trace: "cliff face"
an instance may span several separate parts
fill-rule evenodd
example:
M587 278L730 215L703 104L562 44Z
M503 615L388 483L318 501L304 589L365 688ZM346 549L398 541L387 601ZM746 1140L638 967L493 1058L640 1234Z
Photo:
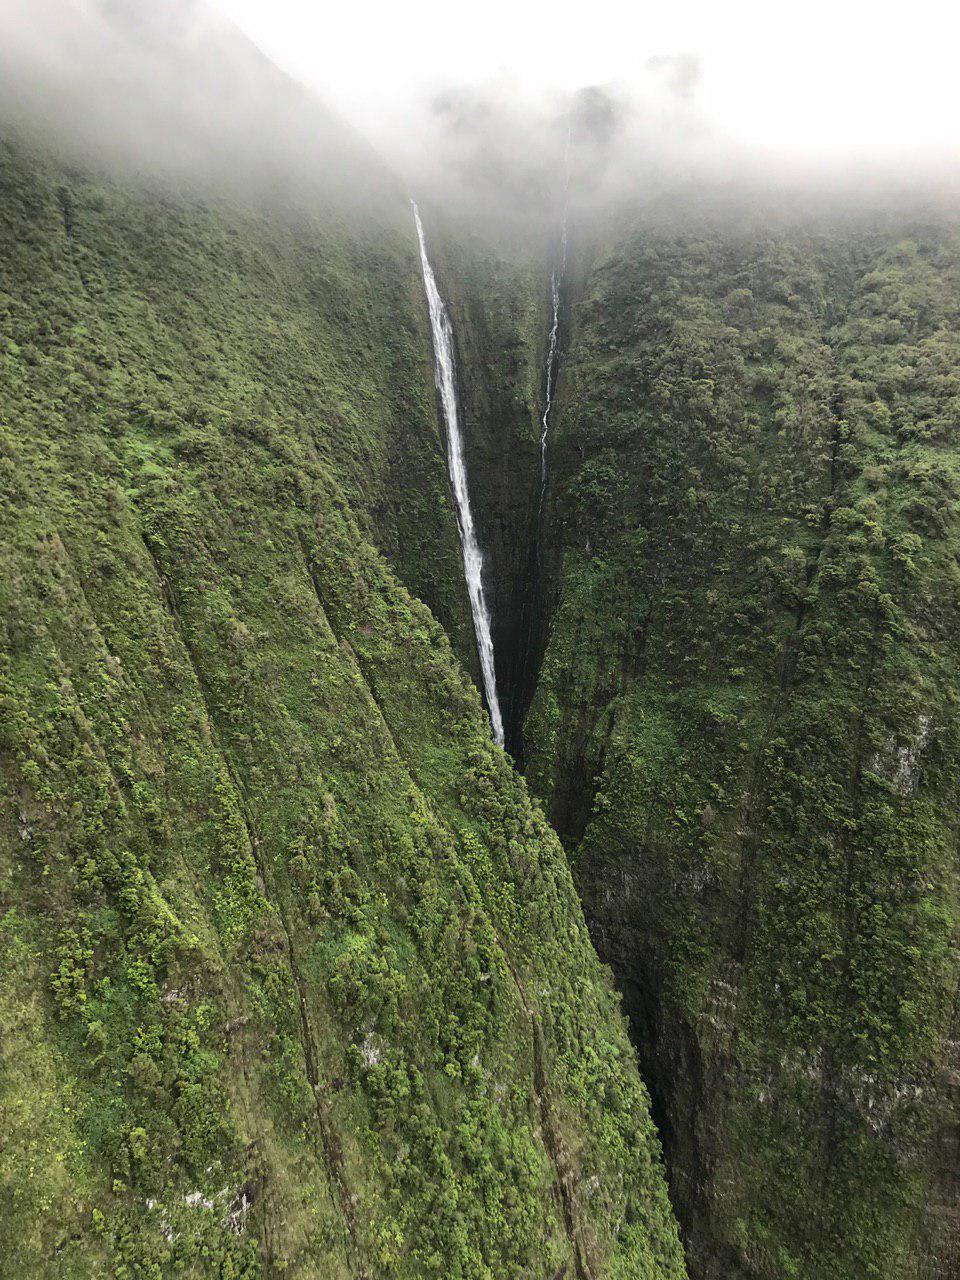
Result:
M455 661L443 627L466 648L469 622L436 422L429 342L409 207L385 197L374 225L119 183L6 144L0 153L0 783L0 940L5 978L0 1006L0 1234L10 1275L53 1276L681 1277L684 1271L644 1092L609 979L596 961L560 844L488 733L477 696Z
M900 217L877 229L830 217L818 224L701 220L678 207L654 213L598 261L576 306L563 375L550 526L561 562L545 660L524 731L528 778L568 846L594 938L623 991L661 1134L692 1273L699 1277L952 1276L957 1264L957 734L960 440L957 433L960 247L949 225Z
M692 1273L699 1280L946 1280L960 1269L957 880L960 650L960 241L943 218L694 211L693 201L651 201L630 234L612 228L637 210L585 214L575 196L542 524L538 450L556 230L476 218L457 203L425 210L430 251L454 324L472 503L480 532L508 741L554 828L490 736L474 686L475 646L446 474L412 213L389 174L246 46L190 45L161 23L152 37L194 96L160 95L174 122L221 98L195 154L173 146L148 185L9 141L0 144L0 809L0 1239L14 1275L682 1278L684 1265L659 1163L657 1121ZM157 103L145 100L110 155L129 164ZM594 945L612 967L629 1016L630 1039ZM253 130L237 151L236 100ZM253 76L277 112L259 119Z

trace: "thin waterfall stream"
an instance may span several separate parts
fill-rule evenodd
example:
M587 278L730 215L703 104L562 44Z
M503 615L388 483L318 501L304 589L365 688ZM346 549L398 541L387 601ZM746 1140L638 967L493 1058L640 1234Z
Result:
M504 742L504 727L497 691L490 615L483 587L483 562L470 503L456 384L452 324L438 289L426 249L423 227L416 203L412 201L432 333L435 361L435 379L446 429L448 467L455 500L465 574L477 643L484 692L495 741L502 746Z
M559 251L550 274L550 322L542 384L543 392L539 422L539 471L531 514L529 554L524 594L520 616L522 632L508 703L508 729L511 752L522 769L524 758L523 722L533 695L533 688L544 652L547 614L544 556L544 531L549 470L549 439L555 407L560 369L564 294L568 257L568 195L565 194L561 217ZM569 158L570 132L568 128L567 187L569 192Z
M561 291L567 267L568 235L567 229L571 171L572 120L568 115L564 164L565 172L565 184L561 225L560 250L560 261L551 274L552 323L549 335L545 377L544 407L541 422L540 447L540 480L535 537L537 541L536 553L538 566L541 558L540 542L547 477L547 442L550 416L557 382L559 351L559 338L561 307Z
M547 477L547 443L550 415L553 404L554 393L556 389L561 301L561 287L566 269L567 247L566 213L564 216L561 234L561 251L559 267L554 268L551 277L552 321L549 335L545 377L544 407L541 422L540 447L540 480L538 510L538 525L542 517Z

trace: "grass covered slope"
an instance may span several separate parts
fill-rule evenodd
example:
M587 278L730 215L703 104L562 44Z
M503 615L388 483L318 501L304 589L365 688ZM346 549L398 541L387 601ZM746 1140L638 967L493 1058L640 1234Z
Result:
M682 1277L683 1263L659 1165L659 1149L615 997L591 947L561 847L489 735L477 693L462 674L439 622L399 581L425 596L452 630L469 626L436 426L427 328L408 207L386 205L371 228L294 213L255 211L91 178L4 143L0 156L0 944L5 979L0 1001L0 1238L9 1275L163 1277Z
M666 212L598 263L575 317L573 345L562 378L552 529L564 556L549 647L526 731L529 779L576 850L573 864L596 939L623 989L661 1130L692 1272L696 1277L802 1277L806 1280L954 1276L957 1263L957 883L960 649L960 400L960 244L951 228L929 223L873 229L826 220L817 229L695 219Z

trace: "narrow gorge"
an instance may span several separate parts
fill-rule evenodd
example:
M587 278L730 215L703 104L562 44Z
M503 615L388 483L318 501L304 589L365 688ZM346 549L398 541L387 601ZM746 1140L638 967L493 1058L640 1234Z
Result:
M449 286L456 300L470 403L464 414L478 525L492 545L491 581L521 583L494 595L493 635L523 633L541 554L497 558L498 530L532 539L539 522L544 417L550 425L550 489L544 505L543 651L523 698L507 680L500 688L506 706L530 702L510 746L567 847L596 948L613 969L652 1098L692 1274L698 1277L877 1274L952 1277L958 1256L955 1116L956 970L948 959L956 888L950 772L957 579L950 560L955 517L931 523L935 492L954 493L950 418L939 417L958 331L947 282L956 269L950 228L902 216L893 232L848 224L830 208L757 238L748 208L708 233L680 199L650 212L635 236L574 263L562 395L556 399L555 288L549 311L536 301L547 255L505 266L501 250L476 252ZM499 333L476 323L483 291L500 298L507 284L512 310ZM946 696L938 739L930 698ZM512 491L498 469L501 455L511 457ZM525 333L512 327L522 314L539 318ZM940 585L916 595L919 573Z
M44 27L37 57L0 38L0 1085L0 1275L26 1280L957 1280L960 1261L960 204L944 176L864 182L778 171L661 139L667 117L609 87L531 98L453 88L431 98L416 144L385 159L200 1L84 0ZM687 63L653 64L686 123Z

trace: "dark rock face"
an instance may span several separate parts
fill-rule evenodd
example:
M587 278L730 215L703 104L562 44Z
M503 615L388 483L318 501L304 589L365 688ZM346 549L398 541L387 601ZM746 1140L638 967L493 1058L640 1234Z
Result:
M453 243L449 234L442 240L441 288L450 305L458 349L458 376L471 499L484 557L484 585L490 604L499 696L504 717L507 747L516 757L522 749L521 723L532 696L543 646L544 586L538 542L539 474L539 414L541 410L543 347L547 321L546 301L539 296L540 270L536 261L510 262L489 245Z
M598 887L587 878L580 885L593 940L602 959L614 972L651 1100L651 1112L663 1145L673 1205L682 1224L682 1237L691 1275L727 1277L743 1274L736 1251L718 1245L712 1220L719 1188L714 1176L721 1151L709 1119L729 1090L729 1074L734 1064L727 1054L706 1054L697 1028L686 1020L671 1015L661 976L647 963L651 950L643 942L646 895L638 882L631 885L626 871L596 896ZM729 998L725 1014L733 1012ZM728 1039L732 1027L724 1028Z
M482 371L477 375L472 361L462 362L462 400L468 425L468 463L484 559L484 575L490 602L498 689L502 707L508 751L516 754L522 717L533 691L527 670L531 631L536 630L541 604L533 540L537 491L537 450L529 437L530 405L485 382Z

